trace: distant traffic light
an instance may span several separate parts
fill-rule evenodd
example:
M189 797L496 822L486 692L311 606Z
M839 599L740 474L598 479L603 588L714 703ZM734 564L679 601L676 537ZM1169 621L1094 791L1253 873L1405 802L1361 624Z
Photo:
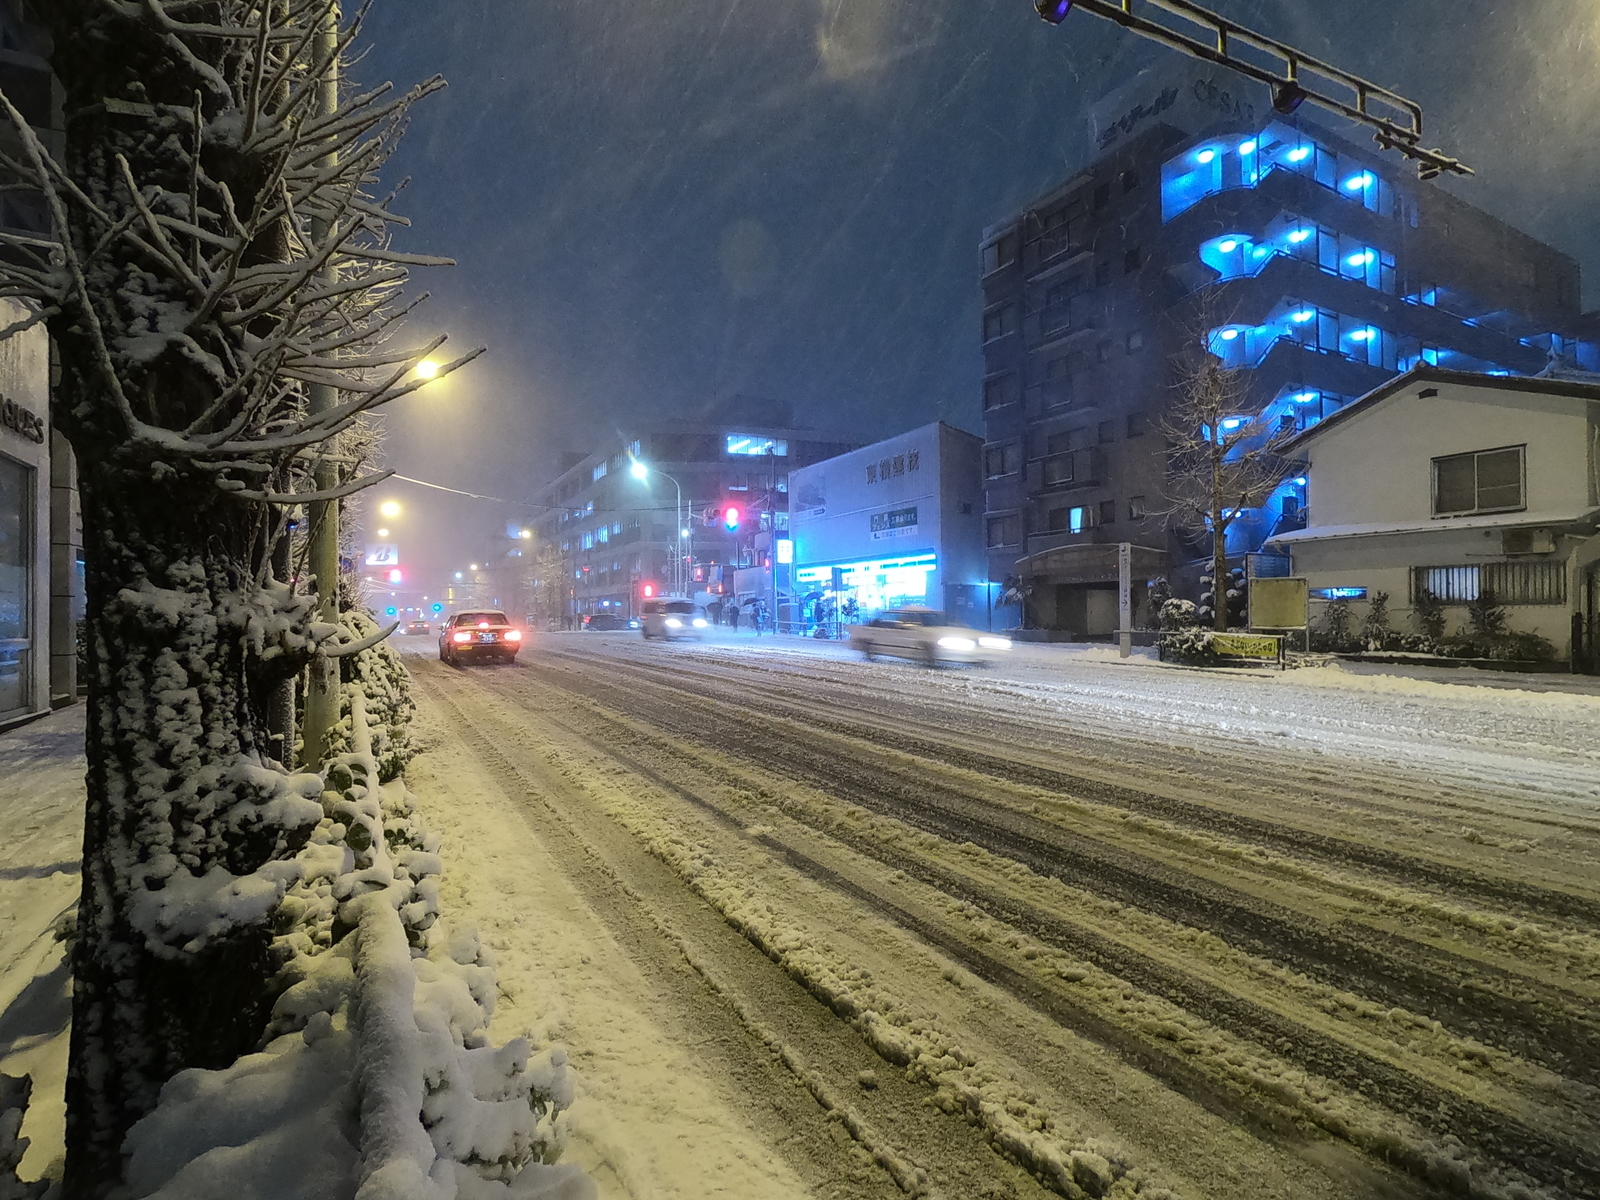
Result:
M647 599L655 597L655 584L647 582L642 585L642 596Z
M436 615L442 612L443 605L440 603L434 603L432 606L432 612Z
M728 505L723 512L723 527L730 532L736 532L739 528L742 515L741 511L736 505Z
M391 616L397 616L397 608L394 606L390 606L386 608L386 615Z

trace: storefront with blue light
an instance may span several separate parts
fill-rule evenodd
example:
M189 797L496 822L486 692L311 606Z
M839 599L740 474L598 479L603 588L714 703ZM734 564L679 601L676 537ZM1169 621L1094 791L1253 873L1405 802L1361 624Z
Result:
M995 595L985 576L982 527L981 441L973 435L937 423L797 471L790 477L791 535L795 605L791 621L807 629L866 620L887 609L916 606L946 611L967 624L986 628Z

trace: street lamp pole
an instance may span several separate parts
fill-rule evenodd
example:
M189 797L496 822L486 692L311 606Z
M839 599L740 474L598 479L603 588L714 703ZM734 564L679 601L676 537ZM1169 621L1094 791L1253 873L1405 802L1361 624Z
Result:
M671 475L650 467L642 461L634 460L630 473L639 481L646 481L653 472L673 482L676 494L674 511L675 521L675 539L677 550L671 582L674 594L683 596L687 583L687 573L684 566L684 543L683 539L685 524L681 487L678 481Z
M308 565L316 580L318 621L330 624L338 623L339 541L339 500L332 499L313 502L310 506ZM327 748L328 735L338 719L339 679L337 662L319 656L312 664L306 692L303 764L320 770ZM318 38L318 53L328 60L318 92L317 107L320 116L331 117L338 109L337 59L339 43L339 10L336 5L329 8ZM313 416L333 409L338 404L338 390L332 384L309 384L306 405ZM314 473L316 490L325 492L338 487L338 467L325 454L318 459ZM324 217L312 221L312 241L319 243L333 235L332 227ZM337 286L337 269L331 256L322 271L324 287ZM331 150L324 156L324 170L335 162L336 152Z

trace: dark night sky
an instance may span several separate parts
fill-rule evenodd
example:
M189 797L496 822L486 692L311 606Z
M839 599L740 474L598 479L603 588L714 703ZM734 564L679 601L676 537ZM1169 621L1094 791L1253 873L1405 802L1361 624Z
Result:
M1172 53L1080 12L1056 30L1038 20L1028 0L375 0L358 77L407 83L441 72L451 87L421 106L389 176L413 180L398 207L415 221L402 244L456 257L457 268L418 273L433 297L415 326L489 351L466 372L402 404L389 416L391 464L405 473L495 495L528 496L549 476L554 458L638 417L693 413L715 396L738 392L788 401L813 426L870 440L936 418L979 429L977 247L981 230L1088 160L1085 110L1103 91ZM1451 190L1581 259L1588 307L1600 306L1600 137L1600 12L1590 0L1340 0L1216 0L1218 10L1403 93L1424 105L1428 139L1479 171ZM510 513L392 486L409 508L400 538L411 562L447 566L464 529L486 529Z

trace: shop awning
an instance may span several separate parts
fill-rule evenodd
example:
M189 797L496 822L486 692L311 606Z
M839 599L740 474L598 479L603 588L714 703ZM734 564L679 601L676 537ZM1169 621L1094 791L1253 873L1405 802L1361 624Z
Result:
M1118 543L1078 543L1043 550L1018 560L1014 569L1019 576L1052 584L1116 583L1119 578ZM1169 557L1166 551L1133 544L1131 548L1131 574L1134 579L1146 579L1165 574L1168 569Z

